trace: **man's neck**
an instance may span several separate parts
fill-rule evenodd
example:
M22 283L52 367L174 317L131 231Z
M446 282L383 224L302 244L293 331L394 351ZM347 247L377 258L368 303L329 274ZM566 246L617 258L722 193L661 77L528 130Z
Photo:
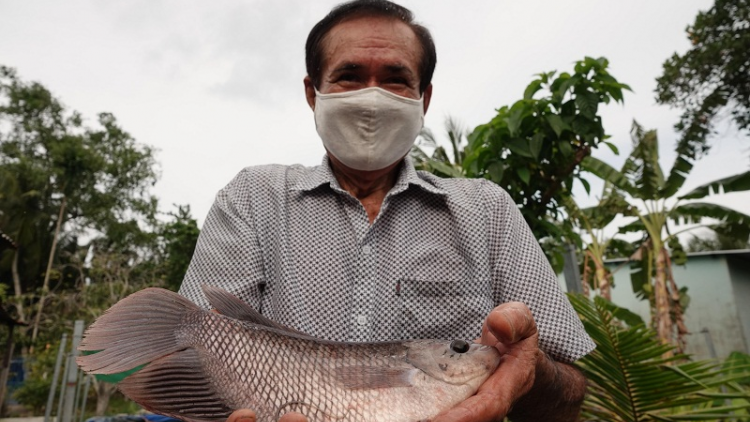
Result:
M370 223L377 217L386 195L395 184L397 180L402 159L383 170L369 171L354 170L343 165L334 158L329 156L329 160L334 177L336 178L341 188L360 201L367 213Z

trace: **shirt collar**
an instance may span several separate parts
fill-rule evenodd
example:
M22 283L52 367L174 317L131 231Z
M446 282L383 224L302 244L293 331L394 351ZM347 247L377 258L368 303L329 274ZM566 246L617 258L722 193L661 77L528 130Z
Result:
M389 195L393 195L406 191L411 184L419 187L428 192L438 195L446 195L447 193L444 189L420 177L414 167L412 159L407 155L404 159L400 168L398 179L389 193ZM342 190L331 169L327 154L319 166L315 167L311 173L306 177L298 181L292 188L292 190L306 191L311 191L325 184L329 184L335 190L340 191Z

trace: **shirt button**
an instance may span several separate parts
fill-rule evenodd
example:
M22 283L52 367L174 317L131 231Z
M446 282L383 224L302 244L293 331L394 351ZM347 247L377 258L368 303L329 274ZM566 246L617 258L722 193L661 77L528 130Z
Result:
M367 316L363 315L359 315L357 318L357 323L362 326L367 325L367 320L368 320Z
M372 247L368 245L364 245L362 248L362 252L365 254L370 254L372 251Z

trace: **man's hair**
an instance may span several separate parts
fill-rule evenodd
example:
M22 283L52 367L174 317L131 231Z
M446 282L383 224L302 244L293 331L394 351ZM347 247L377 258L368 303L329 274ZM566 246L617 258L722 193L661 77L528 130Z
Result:
M386 0L355 0L338 5L332 11L314 26L308 36L306 43L306 70L315 87L319 87L323 63L323 42L327 34L334 26L347 20L362 17L386 17L400 20L406 24L412 29L420 43L422 52L419 65L420 81L420 93L424 92L431 82L432 77L436 63L436 52L434 43L431 35L427 28L415 22L412 12L408 9Z

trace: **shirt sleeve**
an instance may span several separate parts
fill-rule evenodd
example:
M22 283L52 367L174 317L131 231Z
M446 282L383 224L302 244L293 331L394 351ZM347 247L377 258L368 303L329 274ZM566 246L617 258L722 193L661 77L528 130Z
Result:
M192 259L180 288L179 293L206 309L211 309L203 294L200 285L207 284L223 288L256 308L260 309L261 292L265 282L263 266L263 255L258 243L252 215L248 174L244 170L223 189L219 191L202 228Z
M571 363L584 356L594 349L595 345L585 331L582 323L564 293L560 289L557 278L541 248L514 202L504 190L490 182L486 182L484 187L487 200L492 244L489 249L493 255L493 296L496 304L517 301L526 304L532 312L539 331L539 347L556 361Z

